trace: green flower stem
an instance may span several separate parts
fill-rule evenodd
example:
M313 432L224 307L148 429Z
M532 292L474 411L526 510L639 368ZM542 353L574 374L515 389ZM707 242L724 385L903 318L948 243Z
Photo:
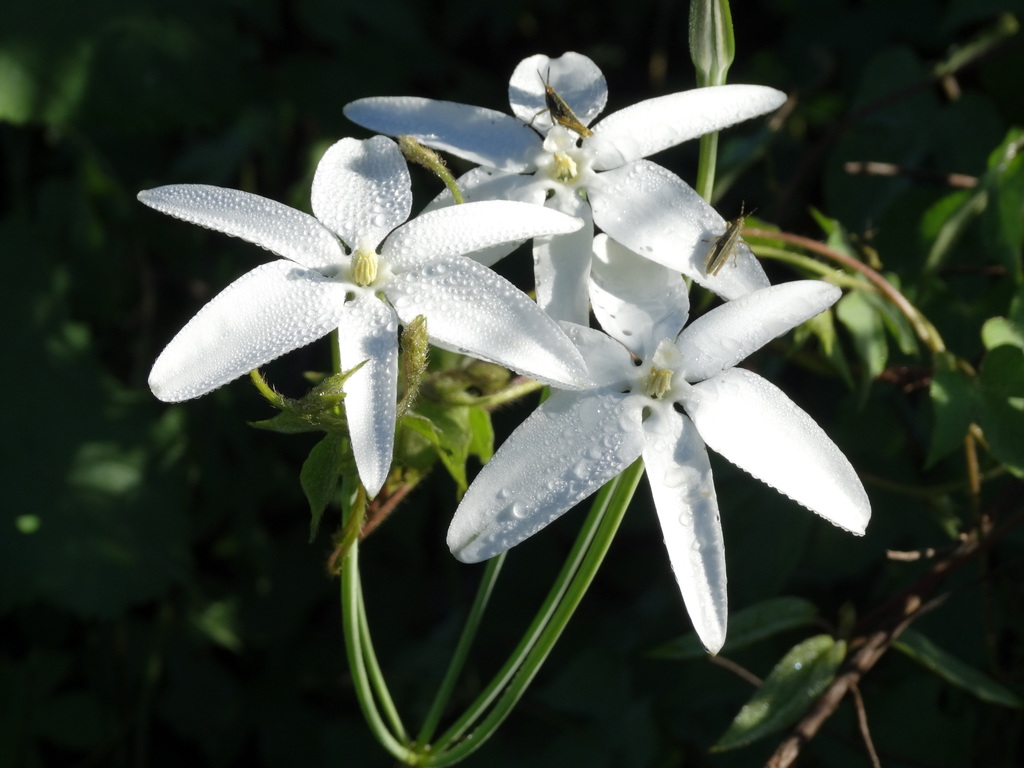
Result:
M434 750L419 764L439 768L452 765L466 757L482 745L509 714L539 670L585 594L606 554L643 473L643 463L639 459L618 477L606 485L595 500L585 524L569 557L539 614L509 661L492 683L467 712L437 743ZM476 719L495 697L495 690L504 689L495 705L476 729L457 746L442 752L437 747L446 746L465 732L470 722ZM524 651L521 663L513 664Z
M758 257L771 259L797 267L803 271L811 274L815 274L840 287L852 290L867 290L881 294L876 287L844 272L839 272L833 267L815 258L784 249L771 246L752 244L748 243L751 249Z
M713 132L701 136L699 146L699 159L696 180L694 187L698 194L710 204L714 203L713 197L718 143L718 132Z
M361 647L367 668L369 682L373 689L392 731L397 739L407 743L409 739L389 691L378 661L372 643L360 581L359 591L359 627Z
M611 487L610 482L598 494L574 544L547 596L521 640L503 666L468 709L433 745L435 751L440 751L465 734L497 698L517 672L547 626L580 566L604 513Z
M385 749L397 759L408 764L416 764L417 754L404 745L387 727L376 704L366 665L366 652L363 642L364 632L361 626L361 589L358 562L358 539L352 545L344 559L341 582L341 602L346 652L356 694L370 730Z
M434 734L450 698L451 694L468 657L469 652L478 630L484 612L492 594L507 553L502 553L488 561L473 604L445 675L425 718L416 741L417 745L427 745Z
M725 85L728 70L734 60L735 45L729 0L690 0L688 40L691 58L694 65L698 87ZM713 132L700 137L699 160L695 189L709 204L714 204L714 184L718 143L718 132Z

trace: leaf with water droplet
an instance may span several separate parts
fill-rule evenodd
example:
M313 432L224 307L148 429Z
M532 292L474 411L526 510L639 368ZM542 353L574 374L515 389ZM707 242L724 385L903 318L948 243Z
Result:
M795 722L834 679L836 671L845 657L846 643L823 633L807 639L792 648L773 669L760 687L743 707L725 733L712 748L712 751L723 751L747 745L765 736L783 729Z

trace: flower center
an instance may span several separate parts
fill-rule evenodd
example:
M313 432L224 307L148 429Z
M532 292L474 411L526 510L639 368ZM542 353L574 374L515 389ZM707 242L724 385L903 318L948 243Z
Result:
M554 178L563 183L570 183L576 180L578 176L578 171L576 161L568 154L562 151L554 152L553 157L554 161L552 170Z
M376 280L378 272L378 260L376 252L372 250L357 250L354 254L351 269L351 278L352 282L359 286L364 287L370 285Z
M644 391L646 395L654 399L659 399L665 395L671 387L673 372L672 368L661 368L656 365L652 365L648 374L644 382Z

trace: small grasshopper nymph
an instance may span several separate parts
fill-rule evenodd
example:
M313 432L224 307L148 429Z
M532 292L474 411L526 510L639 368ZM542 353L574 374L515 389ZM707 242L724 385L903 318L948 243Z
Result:
M706 256L704 262L706 274L713 276L718 273L734 253L735 248L740 241L740 233L745 223L746 215L741 204L740 215L735 219L727 223L727 227L725 233L715 239Z
M531 123L541 114L549 111L552 121L563 127L573 131L582 138L592 136L593 132L581 122L569 106L550 84L550 67L546 78L538 71L538 75L541 79L545 91L544 96L546 108L538 112L531 121Z

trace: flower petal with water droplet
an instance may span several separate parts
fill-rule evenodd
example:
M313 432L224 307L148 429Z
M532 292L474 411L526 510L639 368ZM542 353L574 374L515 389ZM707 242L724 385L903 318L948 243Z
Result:
M419 315L426 317L429 340L434 344L506 366L544 382L575 389L587 382L586 368L581 356L556 323L522 292L496 273L469 259L457 258L423 265L393 276L387 286L388 296L402 321L406 324Z
M709 652L717 653L725 642L728 611L727 603L725 551L717 501L710 464L703 441L690 420L670 409L655 411L644 423L645 445L643 452L645 467L671 563L690 618L699 637Z
M335 235L314 217L270 199L237 190L197 184L181 184L164 186L140 192L137 197L145 205L179 219L246 240L306 267L313 268L338 267L346 257L343 247Z
M775 110L785 102L786 95L776 89L759 85L731 84L692 89L642 101L609 115L593 127L595 135L588 140L588 145L595 154L595 168L601 170L614 168L693 139Z
M327 150L317 167L312 186L312 208L317 218L340 236L350 248L375 248L390 231L408 219L412 204L411 182L406 162L395 142L383 136L376 136L368 140L342 139Z
M782 284L759 290L719 306L698 318L684 329L676 342L684 361L680 372L690 382L702 381L732 367L772 340L821 312L839 299L842 291L837 287L819 280L805 280Z
M345 315L339 328L338 339L341 368L346 372L365 360L362 367L345 381L345 409L353 452L361 481L371 497L375 496L386 481L392 460L396 419L398 344L398 324L394 312L376 297L366 294L345 305Z
M737 245L734 259L715 275L706 274L704 257L713 240L725 232L725 220L693 190L673 173L649 161L640 160L596 176L590 187L590 199L596 225L618 242L642 256L681 272L727 300L770 285L762 267L742 241Z
M201 396L290 351L309 344L337 327L343 315L345 286L286 260L277 260L256 268L232 283L202 308L170 342L155 362L149 378L149 385L156 396L166 402L177 402Z
M519 242L535 236L561 234L577 231L583 226L581 221L558 211L526 203L507 201L484 201L436 209L418 216L401 227L387 239L381 249L381 253L395 271L409 269L416 265L454 257L506 242Z
M687 320L689 307L688 288L680 273L644 258L601 233L594 240L594 259L591 274L590 295L594 313L604 330L631 350L640 358L646 358L653 353L662 339L675 338Z
M589 58L576 52L568 52L554 59L540 53L524 59L516 67L510 79L509 98L513 113L525 123L530 123L544 135L552 125L551 114L546 111L545 86L546 81L568 105L582 124L587 126L604 108L607 101L607 85L603 74L598 66Z
M516 429L472 483L456 512L446 537L453 554L464 562L477 562L498 555L537 532L620 473L640 455L643 442L638 401L616 394L556 392Z
M372 97L360 99L345 106L344 113L350 120L371 130L391 136L409 135L428 147L448 152L470 161L511 173L527 172L536 169L530 161L540 146L542 140L529 126L509 115L489 109L452 102L415 97Z
M708 446L739 467L840 527L859 535L863 534L870 516L870 503L864 488L846 457L813 420L776 387L750 371L734 368L693 386L693 397L682 405Z

